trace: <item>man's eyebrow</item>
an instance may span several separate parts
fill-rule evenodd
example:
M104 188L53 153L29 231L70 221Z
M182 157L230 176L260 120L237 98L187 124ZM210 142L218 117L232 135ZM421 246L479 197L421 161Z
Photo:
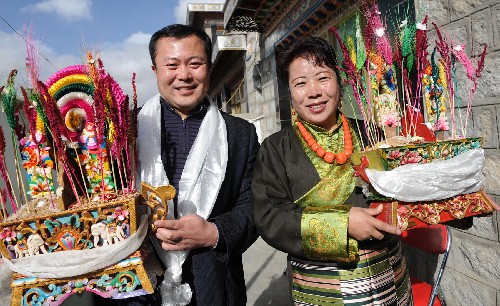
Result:
M206 61L206 59L204 56L196 55L195 55L190 57L189 56L188 60L197 59L204 61Z
M194 59L198 59L202 61L207 61L205 57L203 56L198 55L194 55L192 56L187 58L187 61L190 61ZM164 61L172 60L176 61L180 61L180 59L176 57L170 57L166 56L168 57L164 57L160 59Z

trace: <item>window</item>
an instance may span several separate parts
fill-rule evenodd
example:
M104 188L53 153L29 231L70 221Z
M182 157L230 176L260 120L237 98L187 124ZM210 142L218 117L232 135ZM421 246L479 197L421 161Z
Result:
M231 114L241 114L242 110L242 106L245 102L244 87L244 81L245 80L241 79L234 88L231 89L231 94L230 98L228 102L231 108Z

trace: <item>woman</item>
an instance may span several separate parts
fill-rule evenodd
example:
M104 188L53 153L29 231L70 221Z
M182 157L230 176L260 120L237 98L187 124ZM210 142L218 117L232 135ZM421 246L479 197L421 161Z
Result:
M360 151L360 142L349 122L338 110L341 96L340 79L334 51L324 39L313 37L306 37L291 46L279 56L277 66L281 75L288 83L293 106L298 116L296 123L267 138L262 145L255 165L252 189L256 225L263 239L272 246L289 254L293 276L292 297L296 305L372 305L411 305L412 301L408 276L398 237L400 230L375 218L382 208L370 209L355 182L354 172L349 157L353 151Z

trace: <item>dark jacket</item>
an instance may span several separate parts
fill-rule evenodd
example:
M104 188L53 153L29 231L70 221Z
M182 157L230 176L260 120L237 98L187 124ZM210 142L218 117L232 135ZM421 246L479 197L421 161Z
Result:
M287 127L263 140L255 166L252 185L255 222L263 240L275 248L295 257L306 258L303 246L301 232L301 221L304 208L297 205L295 201L304 195L320 181L320 177L313 164L305 152L295 132L292 127ZM360 188L356 188L345 203L354 206L367 207L367 202L363 196Z
M215 250L201 249L192 250L183 266L183 281L187 281L193 290L193 299L191 304L200 305L246 305L246 293L242 262L242 253L258 238L253 219L251 192L251 186L252 172L259 145L254 126L242 119L222 113L227 129L228 151L228 160L225 177L209 219L215 222L219 230L219 243Z
M253 167L259 147L257 135L253 125L242 119L221 113L226 124L228 147L228 159L225 177L209 219L216 224L219 231L219 241L217 247L213 250L207 248L191 250L183 265L182 282L187 282L193 291L193 295L190 305L215 305L220 306L245 305L247 300L243 267L242 262L242 254L258 237L253 217L251 194L251 183ZM95 305L120 306L153 306L161 305L161 298L158 288L154 294L139 296L122 300L108 300L95 296L94 301Z

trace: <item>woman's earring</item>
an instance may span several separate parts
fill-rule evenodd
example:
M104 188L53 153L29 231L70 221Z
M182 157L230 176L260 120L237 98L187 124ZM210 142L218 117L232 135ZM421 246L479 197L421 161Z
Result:
M297 120L297 114L294 108L293 109L293 105L291 105L291 116L292 124L294 124Z

